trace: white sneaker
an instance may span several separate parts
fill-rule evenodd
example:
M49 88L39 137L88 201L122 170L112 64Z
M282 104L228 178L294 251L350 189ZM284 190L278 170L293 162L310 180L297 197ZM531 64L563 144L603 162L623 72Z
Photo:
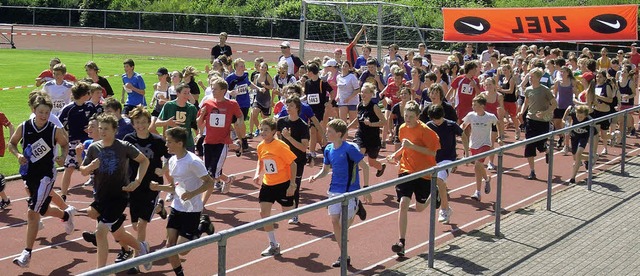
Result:
M606 147L604 148L602 149L604 150L602 150L600 155L607 155L608 153L608 151Z
M263 252L262 250L261 256L269 256L280 255L280 245L278 244L270 243L269 247L267 247Z
M21 267L22 268L28 268L29 266L30 261L31 257L31 253L26 250L23 250L21 254L13 260L13 263Z
M494 170L496 169L495 165L491 162L490 161L487 167L488 170Z
M475 200L480 201L481 195L479 190L476 190L472 196L471 195L471 199Z
M44 229L45 227L44 222L43 224L42 220L40 220L39 223L38 227L39 231Z
M232 184L235 180L235 176L229 176L226 182L222 183L221 189L221 193L228 193L230 190Z
M137 257L139 257L148 254L150 250L148 243L145 241L141 242L140 243L140 249L139 253ZM152 269L152 263L150 262L148 263L144 263L143 265L144 269L148 271Z
M450 207L445 210L446 209L441 209L439 213L438 221L442 223L448 224L449 223L452 210Z
M568 155L570 152L569 147L565 145L562 150L561 153L562 151L563 155Z
M167 193L166 197L165 198L165 202L170 205L173 200L174 194L172 193Z
M299 220L298 216L296 216L292 217L290 220L289 218L288 224L298 224L300 223Z
M75 207L71 205L69 205L65 210L69 215L69 217L67 221L65 223L65 231L67 235L71 234L74 230L74 216L76 215L77 211Z

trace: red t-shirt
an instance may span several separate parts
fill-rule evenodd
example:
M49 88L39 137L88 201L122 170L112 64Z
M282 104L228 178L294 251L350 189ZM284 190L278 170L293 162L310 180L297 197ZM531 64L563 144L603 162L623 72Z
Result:
M636 52L637 53L630 53L630 62L636 66L637 68L640 63L640 53ZM637 70L636 71L637 73Z
M582 78L586 81L587 85L595 78L595 76L593 72L586 72L582 74Z
M282 110L285 104L283 103L285 102L279 101L275 104L273 112L273 114L279 114Z
M401 100L398 96L398 94L400 87L397 86L393 77L388 78L388 84L383 95L383 96L388 97L392 100L392 105L390 106L393 106L401 101ZM402 84L403 86L406 84L406 80L402 79Z
M455 107L458 112L458 117L463 118L468 112L472 111L472 101L475 96L480 92L475 90L475 86L471 85L472 79L477 84L480 82L476 76L471 79L467 78L465 74L457 77L452 81L451 86L454 89L456 89L456 105Z
M230 132L231 126L234 116L239 119L243 114L238 104L235 100L226 100L219 102L215 102L214 99L208 99L203 104L198 114L199 117L202 112L206 112L205 120L206 134L207 132L204 142L206 144L231 144Z
M4 113L0 112L0 157L3 157L5 153L6 148L5 147L6 145L4 135L4 127L7 127L11 125L11 124L7 118Z
M45 80L43 81L48 81L53 79L53 73L51 70L47 69L47 70L42 71L38 77L39 78ZM76 82L77 80L75 76L71 74L67 73L66 73L64 77L64 80L66 80L70 82Z

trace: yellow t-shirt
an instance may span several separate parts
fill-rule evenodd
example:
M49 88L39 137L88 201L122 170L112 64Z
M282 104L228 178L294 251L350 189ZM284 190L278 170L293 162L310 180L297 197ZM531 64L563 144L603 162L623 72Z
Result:
M427 126L423 122L419 121L417 126L410 128L405 123L400 126L399 133L399 140L407 139L417 146L421 146L433 151L436 151L440 149L440 145L439 138L436 132L432 130ZM423 154L417 151L409 149L404 149L400 161L400 166L399 173L413 173L421 171L436 165L436 161L435 156ZM432 175L426 175L424 179L430 179Z
M268 143L264 141L260 142L257 147L258 162L262 164L261 170L264 172L263 185L272 186L283 183L290 180L291 176L291 170L290 165L295 161L296 156L290 149L286 143L276 138L272 142Z

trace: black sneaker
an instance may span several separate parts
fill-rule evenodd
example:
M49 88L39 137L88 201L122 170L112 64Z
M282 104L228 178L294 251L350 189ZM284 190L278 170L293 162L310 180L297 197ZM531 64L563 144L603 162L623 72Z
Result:
M116 263L122 262L132 257L134 253L134 251L133 250L129 250L121 249L121 250L118 254L115 260L115 264Z
M11 204L10 198L7 198L6 202L5 200L1 200L0 203L0 209L4 210L5 209Z
M85 231L82 234L82 236L85 241L90 243L94 245L95 246L97 246L97 242L95 234L96 233Z
M545 152L545 160L546 164L549 164L549 160L550 156L549 152Z
M575 178L571 178L569 181L570 183L575 184L576 182Z
M377 170L376 175L376 177L381 177L384 173L386 168L386 164L382 164L382 168L379 170Z
M531 172L527 177L528 180L535 180L537 179L536 175L534 171L531 171Z
M6 179L4 175L2 174L0 174L0 192L4 191L5 186L6 184Z
M563 149L562 148L564 144L563 141L564 143L564 136L561 136L558 140L557 144L557 148L559 149Z
M213 224L212 224L208 215L202 214L204 215L201 215L199 224L198 229L200 233L207 233L208 235L212 235L215 231Z
M331 266L335 268L340 267L341 265L341 257L339 257ZM350 257L347 257L347 265L350 266Z
M395 243L397 244L392 245L391 250L396 253L399 257L404 257L405 255L405 246L403 243L399 242Z
M367 214L365 209L361 201L357 199L356 199L358 202L356 214L362 221L366 220L366 218Z
M127 269L127 274L131 275L140 273L140 271L138 267L134 267L130 268L128 271Z
M167 212L165 208L164 200L163 199L159 199L157 206L158 206L160 210L157 213L164 221L167 217Z

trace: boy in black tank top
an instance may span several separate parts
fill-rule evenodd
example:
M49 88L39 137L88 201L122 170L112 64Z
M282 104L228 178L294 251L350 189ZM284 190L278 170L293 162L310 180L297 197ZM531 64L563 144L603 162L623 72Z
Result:
M377 170L376 177L382 176L386 168L386 164L382 164L377 160L381 147L380 127L384 126L386 122L385 118L377 104L371 102L375 92L375 87L369 83L365 83L361 90L361 95L362 99L357 108L357 120L353 120L350 124L348 128L351 128L353 124L358 123L358 129L356 132L354 141L360 148L360 152L367 155L369 165Z
M50 193L53 187L56 175L55 163L62 166L68 152L68 141L63 131L48 121L53 105L49 98L39 96L34 101L33 110L36 116L20 125L11 138L9 146L10 152L18 159L21 166L20 170L22 177L29 192L26 241L25 248L21 254L13 260L14 264L24 268L29 266L31 254L39 226L40 217L44 215L60 218L65 222L65 232L70 235L74 229L73 218L76 212L76 208L69 206L65 211L50 205L51 199ZM58 143L61 147L61 156L57 156L55 148ZM23 153L18 152L18 143L22 143Z

